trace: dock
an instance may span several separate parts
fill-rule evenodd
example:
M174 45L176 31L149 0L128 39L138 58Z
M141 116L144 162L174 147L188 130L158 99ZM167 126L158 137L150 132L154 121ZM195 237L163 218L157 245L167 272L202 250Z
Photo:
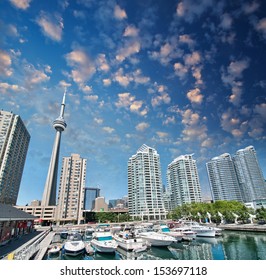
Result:
M224 230L241 231L261 232L266 232L266 225L248 224L221 224L216 227L223 229Z
M38 252L34 258L34 260L41 260L43 259L45 254L46 254L47 250L51 243L54 237L55 233L56 232L49 232L49 234L42 240L40 244L40 248Z

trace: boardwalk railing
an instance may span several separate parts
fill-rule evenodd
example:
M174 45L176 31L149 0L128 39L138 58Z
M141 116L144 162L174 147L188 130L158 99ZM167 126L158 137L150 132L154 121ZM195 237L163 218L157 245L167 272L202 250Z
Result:
M45 237L49 234L50 230L45 230L47 231L44 231L40 234L23 245L6 256L4 259L23 260L28 260L38 252L40 248L40 244Z

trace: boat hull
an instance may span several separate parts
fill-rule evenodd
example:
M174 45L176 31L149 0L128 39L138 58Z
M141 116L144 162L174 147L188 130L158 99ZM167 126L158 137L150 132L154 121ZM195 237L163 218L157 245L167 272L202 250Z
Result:
M96 251L102 253L114 253L116 251L117 245L111 245L106 242L102 241L93 240L92 239L91 244L95 250Z
M146 248L148 247L144 245L143 239L139 238L125 239L118 236L115 236L114 238L116 241L118 245L118 246L127 251L134 251Z
M85 246L83 242L81 241L79 242L66 242L64 246L64 254L66 255L73 256L77 256L84 253L85 251Z

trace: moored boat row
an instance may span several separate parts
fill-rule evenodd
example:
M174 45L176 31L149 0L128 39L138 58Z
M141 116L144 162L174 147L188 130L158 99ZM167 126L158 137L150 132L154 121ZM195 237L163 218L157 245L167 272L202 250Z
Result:
M86 254L91 255L95 253L115 253L119 247L126 251L138 253L140 252L147 251L151 246L158 247L166 247L174 243L185 241L190 241L199 237L210 237L212 238L221 235L221 230L217 228L199 224L195 222L181 221L183 222L170 222L166 223L162 222L158 222L154 224L150 223L145 223L127 224L112 226L105 224L94 227L90 226L86 227L82 232L74 229L67 230L63 230L58 234L63 241L63 245L59 246L51 246L48 252L49 256L54 256L60 252L66 256L78 256L82 254Z

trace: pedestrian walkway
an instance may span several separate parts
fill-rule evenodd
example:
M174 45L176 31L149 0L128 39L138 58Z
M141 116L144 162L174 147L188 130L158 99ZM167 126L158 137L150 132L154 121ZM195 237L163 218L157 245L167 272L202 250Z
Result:
M41 231L35 231L21 236L17 238L12 240L3 246L0 246L0 259L1 259L10 253L14 251L29 241L37 236L43 232Z
M49 232L49 234L42 240L40 244L40 248L34 259L37 260L41 260L43 259L45 254L46 254L48 248L52 241L55 234L55 232Z

